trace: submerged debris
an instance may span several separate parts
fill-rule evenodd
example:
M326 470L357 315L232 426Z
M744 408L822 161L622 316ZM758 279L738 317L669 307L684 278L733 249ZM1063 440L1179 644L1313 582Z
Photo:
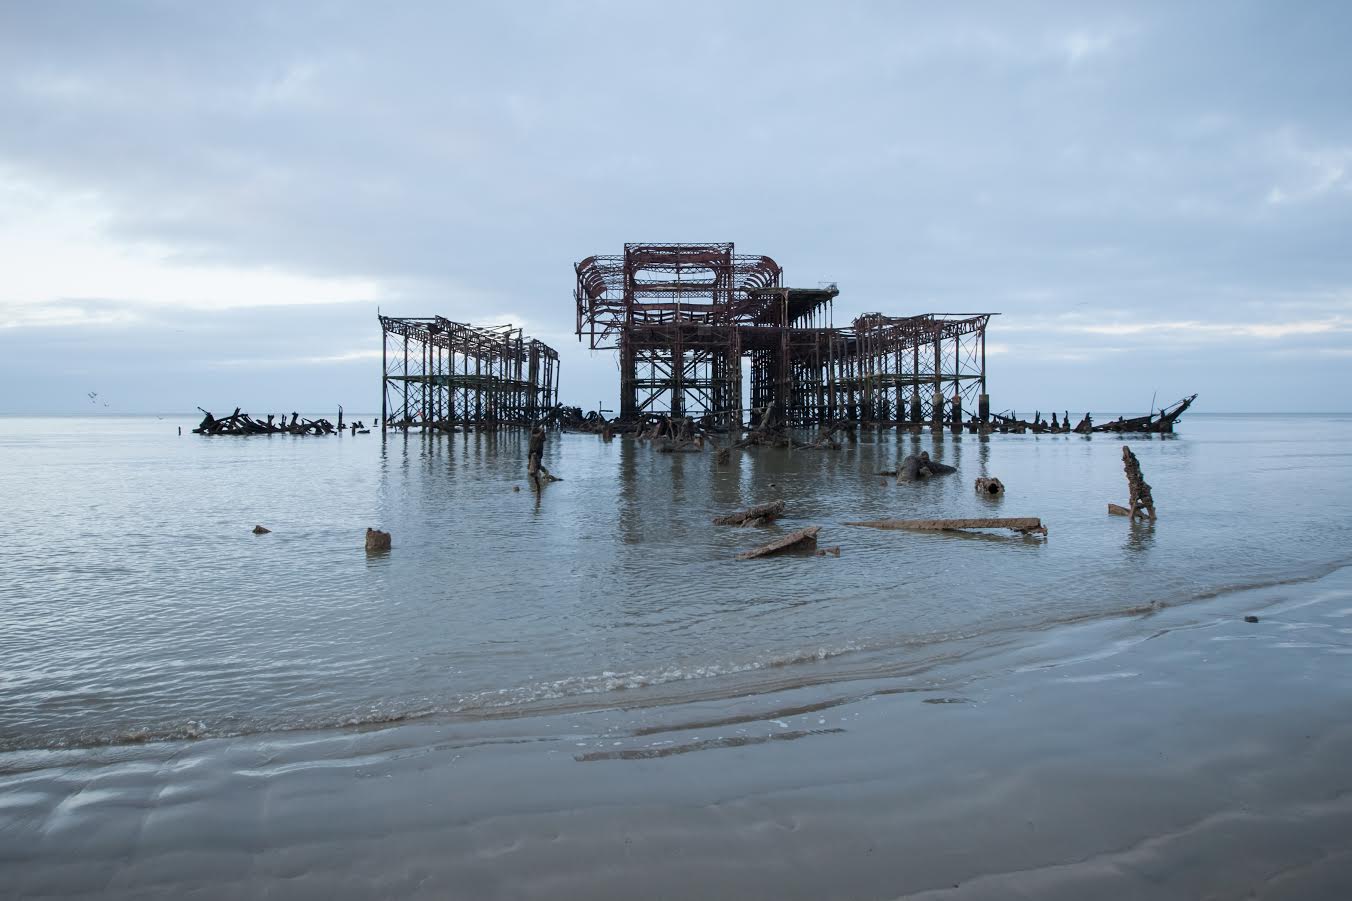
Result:
M923 451L918 455L909 455L903 459L896 473L897 481L914 481L935 475L956 473L957 468L930 459L928 451Z
M528 475L534 487L538 490L546 483L562 480L558 477L553 476L543 464L542 460L547 433L544 427L535 427L531 433L529 446L528 469Z
M747 509L717 517L713 521L715 525L756 526L763 525L783 514L785 510L785 504L783 499L771 502L755 505Z
M279 417L269 414L264 421L255 420L237 406L231 416L218 419L205 409L198 407L204 414L203 419L193 433L210 436L268 434L321 435L333 434L337 431L327 419L311 420L301 418L294 411L288 421L285 415ZM279 421L274 424L275 417Z
M1151 487L1144 480L1141 471L1139 461L1129 447L1124 445L1122 449L1122 457L1129 488L1129 505L1128 514L1132 519L1145 518L1152 520L1156 518Z
M271 530L261 525L255 525L252 530L252 533L256 535L268 534L271 533Z
M997 496L1003 494L1005 490L1002 482L997 477L982 477L975 480L975 489L978 494L990 496Z
M812 442L804 442L789 435L781 423L777 421L775 414L776 404L772 401L764 408L759 423L732 446L739 448L755 446L764 446L800 449L840 449L841 444L832 437L838 431L844 431L853 443L858 441L852 423L841 420L826 423Z
M389 532L381 531L367 527L365 539L365 548L367 552L379 552L391 550L391 536Z
M889 519L869 521L848 522L844 525L894 530L941 531L973 529L1009 529L1025 534L1047 534L1046 528L1037 517L1006 517L1002 518L916 519Z
M741 560L751 559L783 553L791 550L798 551L815 551L817 534L821 531L821 526L810 526L790 533L774 541L750 550L738 554L736 559Z

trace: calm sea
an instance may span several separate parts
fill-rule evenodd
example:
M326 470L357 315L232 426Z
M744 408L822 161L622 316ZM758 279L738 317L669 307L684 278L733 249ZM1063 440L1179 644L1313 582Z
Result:
M6 513L0 568L0 751L399 721L415 717L484 717L550 710L660 704L856 679L869 673L921 668L956 645L993 645L1020 631L1156 605L1183 604L1231 588L1311 577L1352 560L1352 416L1190 416L1173 438L1128 438L1154 491L1161 519L1152 527L1105 515L1108 501L1125 502L1119 438L1102 436L914 436L867 432L840 451L747 450L720 468L709 455L665 455L632 440L551 434L546 463L563 480L536 496L524 482L526 437L520 434L203 438L189 434L193 418L0 418L0 492ZM1040 515L1051 532L1047 540L873 531L842 525L855 518ZM734 560L736 552L807 523L822 526L821 543L842 546L841 557ZM917 448L959 468L957 475L901 486L875 475ZM779 497L788 516L770 530L715 528L714 514ZM974 494L972 480L988 473L1002 478L1009 494L994 503ZM392 531L393 551L368 557L362 539L368 525Z

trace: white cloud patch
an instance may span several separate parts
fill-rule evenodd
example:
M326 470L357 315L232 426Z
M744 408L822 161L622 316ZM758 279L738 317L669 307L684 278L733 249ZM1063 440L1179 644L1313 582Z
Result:
M1076 66L1092 58L1110 52L1118 42L1119 36L1113 33L1100 31L1076 30L1061 37L1056 43L1069 66Z
M1352 332L1352 316L1334 315L1316 319L1257 322L1246 322L1168 319L1104 322L1073 318L1002 323L1000 328L1007 331L1070 334L1119 338L1195 338L1200 340L1243 339L1275 341L1295 337Z
M134 320L137 308L220 309L391 300L396 293L376 279L334 276L317 276L276 267L185 262L180 249L161 242L115 240L106 234L112 216L95 192L54 191L0 172L0 243L6 259L0 284L0 325L7 327L105 324ZM111 302L123 305L123 311L82 312L81 301L96 301L103 305Z
M208 365L219 368L249 367L264 368L279 368L297 366L337 365L362 362L363 363L381 360L382 352L379 348L373 349L368 348L357 350L318 355L287 357L232 358L213 361Z
M1277 183L1270 187L1265 198L1268 205L1281 206L1305 202L1338 195L1352 196L1352 145L1322 144L1305 138L1290 128L1284 128L1268 138L1268 144L1278 170Z

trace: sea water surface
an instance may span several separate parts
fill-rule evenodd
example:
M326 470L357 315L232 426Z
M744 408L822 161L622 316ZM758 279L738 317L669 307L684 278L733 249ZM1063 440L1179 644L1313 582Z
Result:
M0 494L5 500L5 549L0 558L0 752L396 722L419 717L486 717L609 707L645 707L919 671L950 654L994 647L1033 628L1206 598L1224 590L1315 577L1352 559L1352 416L1189 416L1176 436L931 435L868 430L838 451L747 450L722 467L708 454L664 454L631 439L551 433L545 463L563 479L537 495L524 480L527 435L521 432L204 438L190 434L192 418L0 418ZM876 531L846 522L891 517L1041 516L1048 538ZM1125 502L1122 444L1135 450L1157 501L1158 523L1137 525L1105 514L1107 502ZM822 525L821 545L842 547L840 557L786 557L736 562L735 553L804 525ZM789 513L768 530L714 527L711 517L745 505L783 498ZM959 473L909 485L876 474L921 448ZM368 525L392 532L393 550L368 556L362 542ZM1000 476L1008 495L995 501L975 495L973 479Z

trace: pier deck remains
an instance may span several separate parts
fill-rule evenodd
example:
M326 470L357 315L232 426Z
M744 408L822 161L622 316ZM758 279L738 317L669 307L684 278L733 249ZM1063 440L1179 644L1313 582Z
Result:
M733 243L707 244L626 244L622 255L591 256L575 265L576 334L594 350L618 350L621 385L619 419L629 423L651 414L698 418L711 427L742 427L749 408L774 411L778 425L805 426L851 423L874 425L961 427L964 410L975 411L982 422L990 417L985 368L985 332L991 313L929 313L907 316L867 313L840 328L833 323L833 302L839 292L834 282L809 288L785 287L782 267L768 256L736 254ZM749 386L744 386L743 361L748 361Z

